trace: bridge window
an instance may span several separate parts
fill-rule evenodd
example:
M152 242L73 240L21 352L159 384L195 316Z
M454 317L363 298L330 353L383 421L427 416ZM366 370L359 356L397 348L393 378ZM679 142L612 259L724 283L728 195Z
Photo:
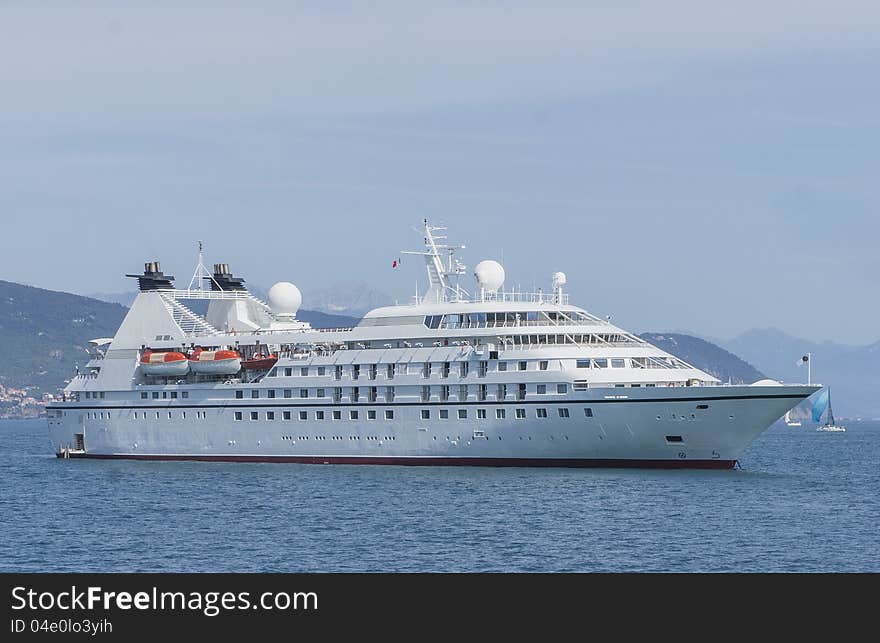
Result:
M290 421L292 416L290 411L283 411L282 418L282 419L286 421Z
M422 409L421 412L421 419L424 420L430 420L430 410L428 409Z
M275 420L275 412L273 411L267 411L266 414L266 420Z
M538 385L537 386L537 394L546 394L547 390L547 388L545 384L540 384Z
M558 408L557 410L560 418L568 418L570 417L569 410L568 408Z
M585 417L591 418L595 416L593 416L593 412L591 408L587 407L588 408L584 408L584 413Z
M468 413L466 409L459 409L458 412L458 419L462 420L467 419L468 415Z
M477 409L477 419L481 419L485 420L487 418L487 414L486 409Z
M237 421L241 421L243 417L243 415L241 411L235 411L234 414L234 420Z
M388 410L385 410L385 419L388 420L393 420L394 418L394 411L390 409L386 409Z
M449 418L449 413L447 409L442 409L440 410L439 411L439 419L445 420Z
M526 417L526 413L525 409L521 408L519 408L515 410L515 415L516 419L525 419Z
M537 409L536 410L536 417L542 419L544 419L548 417L546 408L539 408Z
M499 409L496 409L496 419L502 420L505 419L506 415L506 409L501 408L497 408Z
M567 384L562 383L564 384L557 384L557 394L566 394L568 391Z
M273 399L276 397L276 391L273 389L267 390L268 398Z
M250 417L251 421L257 421L259 418L259 414L257 411L253 411L250 413Z
M624 368L625 366L625 359L621 358L615 358L611 359L611 367L614 368Z
M259 392L259 390L252 390L251 393L251 398L253 399L257 399L260 397Z

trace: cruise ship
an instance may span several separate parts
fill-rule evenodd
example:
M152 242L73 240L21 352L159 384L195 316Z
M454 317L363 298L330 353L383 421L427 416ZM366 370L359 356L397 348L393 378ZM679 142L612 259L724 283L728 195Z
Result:
M274 284L265 303L252 295L226 263L205 269L200 250L197 271L185 290L153 260L136 276L140 292L114 337L93 340L91 358L65 388L63 399L48 406L48 431L57 457L333 464L635 467L730 469L756 436L820 387L764 380L748 385L730 385L568 301L565 273L555 272L546 293L504 289L505 271L497 261L485 260L474 266L475 284L461 284L468 272L443 228L423 222L424 250L405 254L423 257L427 270L427 288L408 304L374 309L352 328L315 328L296 318L302 295L289 281Z

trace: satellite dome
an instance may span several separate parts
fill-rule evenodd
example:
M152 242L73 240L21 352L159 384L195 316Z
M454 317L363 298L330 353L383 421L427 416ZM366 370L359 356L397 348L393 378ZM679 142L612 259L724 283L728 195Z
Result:
M487 292L495 292L503 285L505 278L505 271L501 264L493 260L485 260L478 263L475 267L474 274L481 289Z
M277 315L291 316L295 316L302 302L302 296L299 290L294 284L287 282L280 282L273 285L270 289L268 295L269 305L272 312Z
M567 283L567 278L564 272L555 272L552 277L553 288L559 288Z

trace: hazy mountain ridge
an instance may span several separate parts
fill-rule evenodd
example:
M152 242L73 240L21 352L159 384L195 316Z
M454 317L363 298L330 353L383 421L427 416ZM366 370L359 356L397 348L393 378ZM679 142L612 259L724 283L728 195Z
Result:
M40 392L53 392L73 375L77 364L82 365L88 360L86 350L90 339L113 336L128 310L122 306L72 294L47 290L0 280L0 334L3 340L0 352L0 383L18 387L34 387Z
M667 352L716 377L723 382L741 383L750 384L766 376L753 366L736 355L710 342L698 337L679 333L657 333L645 332L640 337Z
M876 361L880 353L880 341L864 346L846 345L829 341L815 342L794 337L776 328L751 329L722 345L728 350L735 353L759 368L770 377L785 382L807 382L807 366L798 366L799 358L811 352L811 366L812 382L831 386L835 414L844 417L880 417L880 370Z

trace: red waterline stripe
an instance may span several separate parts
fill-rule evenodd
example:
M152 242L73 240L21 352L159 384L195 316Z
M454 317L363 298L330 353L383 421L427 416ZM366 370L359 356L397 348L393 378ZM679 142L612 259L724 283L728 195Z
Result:
M221 456L187 455L94 454L70 453L69 458L120 459L155 461L189 461L212 462L252 463L346 464L351 465L451 466L525 467L614 468L689 469L731 469L737 464L735 460L602 459L536 458L463 458L429 457L420 458L404 457L278 456L251 456L243 455ZM58 453L57 458L63 458L64 454Z

